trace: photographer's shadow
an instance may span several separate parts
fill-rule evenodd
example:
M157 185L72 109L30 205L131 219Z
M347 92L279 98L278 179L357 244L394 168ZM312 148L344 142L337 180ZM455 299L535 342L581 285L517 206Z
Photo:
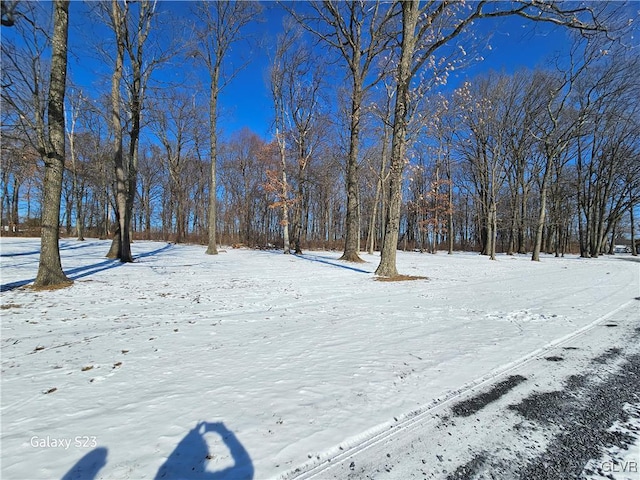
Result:
M252 480L254 475L254 468L249 454L233 433L221 422L210 423L206 422L200 422L185 436L160 468L155 476L155 480ZM205 469L211 456L204 435L211 432L218 434L223 440L230 452L234 462L233 466L214 472L210 472Z
M96 478L99 472L107 463L107 449L103 447L96 448L84 456L73 466L71 470L62 477L61 480L92 480Z

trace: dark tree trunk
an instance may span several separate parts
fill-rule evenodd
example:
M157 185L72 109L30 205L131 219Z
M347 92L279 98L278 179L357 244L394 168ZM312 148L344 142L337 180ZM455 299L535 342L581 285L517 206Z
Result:
M347 162L347 198L346 221L345 243L344 252L340 259L353 262L363 262L359 255L358 248L359 241L358 240L360 231L359 227L358 202L358 165L360 122L362 103L362 81L359 77L359 73L353 70L353 85L351 115L350 134L349 150ZM357 58L354 65L359 65L359 61Z
M128 201L128 196L127 192L128 184L127 174L123 151L122 124L120 113L120 83L122 78L125 46L123 27L128 12L122 12L116 0L112 0L112 17L113 27L115 31L117 47L116 62L112 76L111 95L111 116L114 139L114 155L116 190L116 214L118 225L110 250L107 255L108 258L118 258L123 262L132 262L129 233L130 221L127 205Z
M38 272L34 283L34 287L64 286L72 282L63 272L60 259L58 239L59 239L59 221L65 153L64 101L66 86L67 56L68 24L68 16L69 0L54 0L54 28L52 42L52 54L49 93L48 113L49 135L48 149L45 156L45 173L42 212L41 249Z
M636 239L635 241L636 234L635 229L634 204L632 192L630 187L629 191L630 203L629 205L631 230L631 252L633 256L637 256L638 254L636 247Z
M217 188L216 168L217 158L217 108L219 85L219 68L217 65L211 70L210 99L209 105L210 113L210 133L209 137L210 141L210 173L211 177L210 180L208 210L208 218L209 222L208 229L208 246L205 254L214 255L218 254L216 242L217 204L216 192Z
M83 197L82 192L77 186L78 182L77 175L74 171L74 183L76 186L76 194L75 192L76 200L76 227L77 239L80 241L84 241L84 212L82 198Z
M390 172L390 180L385 232L381 253L381 261L375 273L380 276L393 277L398 275L396 264L396 259L402 201L402 180L404 165L408 116L407 106L410 101L409 94L412 62L416 41L416 29L418 18L419 2L402 2L402 10L403 30L400 61L398 67L396 94L396 103L394 109L394 118Z

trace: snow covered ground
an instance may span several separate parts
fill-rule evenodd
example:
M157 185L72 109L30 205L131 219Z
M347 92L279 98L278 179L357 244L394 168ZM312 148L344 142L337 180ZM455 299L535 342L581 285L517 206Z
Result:
M5 479L92 478L111 479L165 478L292 478L347 451L358 450L369 440L446 401L473 390L584 331L597 340L593 327L620 317L639 326L640 264L625 256L591 259L545 257L537 264L522 256L501 256L494 262L475 254L435 255L398 252L399 272L429 279L404 282L373 281L379 256L363 256L367 264L347 264L337 261L338 252L313 252L297 258L276 252L226 249L217 256L205 256L203 247L137 241L132 247L138 261L125 265L104 258L110 242L62 240L61 252L64 269L76 283L67 289L37 292L19 287L33 280L37 271L39 239L1 238L2 392L1 478ZM614 457L640 461L636 428L636 445ZM633 418L625 425L611 425L634 432Z

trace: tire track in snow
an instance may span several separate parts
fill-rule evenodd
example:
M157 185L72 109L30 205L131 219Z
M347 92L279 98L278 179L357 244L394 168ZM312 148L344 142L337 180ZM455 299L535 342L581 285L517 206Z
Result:
M322 455L280 475L278 480L305 480L319 478L331 478L327 472L351 460L363 452L383 442L404 434L435 421L434 413L441 410L465 396L497 380L543 356L549 351L557 348L578 338L606 321L613 316L636 303L638 299L633 299L601 316L589 324L561 337L554 340L508 364L467 384L408 413L394 418L394 422L387 422L364 432L351 441L342 443L332 448Z

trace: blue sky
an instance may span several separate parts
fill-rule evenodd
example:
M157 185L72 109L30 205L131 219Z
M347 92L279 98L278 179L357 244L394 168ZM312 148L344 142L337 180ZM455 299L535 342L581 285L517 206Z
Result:
M221 116L220 126L224 136L246 127L266 138L271 137L272 108L268 87L265 82L265 76L269 66L269 54L282 27L282 20L286 13L276 2L264 2L263 22L257 22L249 28L252 38L259 41L259 45L254 47L248 64L220 96ZM523 67L532 68L543 63L554 54L567 50L569 43L566 32L545 24L537 24L516 18L481 21L476 26L477 37L484 44L488 43L491 47L481 50L484 61L454 73L449 82L449 87L455 87L459 82L492 69L509 73ZM70 79L89 91L98 89L108 93L109 75L112 67L93 56L86 56L86 50L95 37L111 38L110 31L87 22L87 5L80 2L72 2L70 13L71 24L70 37L70 47L78 54L70 56ZM161 1L159 7L170 24L173 19L189 19L191 2ZM250 52L246 42L235 48L239 55L248 56ZM193 66L173 65L181 73ZM194 81L192 88L199 89L206 95L206 86L197 86Z
M566 52L569 46L569 40L565 31L548 25L533 24L522 19L506 18L494 21L490 20L477 25L478 36L483 39L489 38L490 49L484 49L482 53L484 60L478 64L456 72L450 80L450 86L454 87L462 80L493 70L511 73L521 68L533 68L539 65L544 65L548 59L559 52ZM240 73L232 85L223 94L221 100L225 109L225 122L231 131L247 126L262 136L270 136L269 127L271 123L271 100L264 78L269 65L268 54L263 50L258 53L244 71ZM275 3L270 3L271 11L267 11L267 20L263 23L255 26L256 33L265 39L265 48L272 48L277 35L281 29L283 13Z

